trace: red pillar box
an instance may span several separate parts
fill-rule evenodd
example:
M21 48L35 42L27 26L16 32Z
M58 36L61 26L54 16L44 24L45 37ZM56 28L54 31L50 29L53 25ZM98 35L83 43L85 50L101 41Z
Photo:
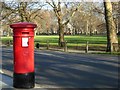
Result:
M10 27L13 28L13 43L14 59L14 69L13 82L13 86L16 88L32 88L36 85L34 85L35 81L34 68L34 27L35 29L37 25L35 24L30 23L26 22L21 22L19 23L11 24Z

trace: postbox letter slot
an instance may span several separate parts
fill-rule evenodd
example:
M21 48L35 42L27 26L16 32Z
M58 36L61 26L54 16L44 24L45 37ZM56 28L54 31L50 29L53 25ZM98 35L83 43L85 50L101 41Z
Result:
M28 47L28 39L29 38L26 37L22 38L22 47Z
M29 34L29 32L22 32L22 34Z

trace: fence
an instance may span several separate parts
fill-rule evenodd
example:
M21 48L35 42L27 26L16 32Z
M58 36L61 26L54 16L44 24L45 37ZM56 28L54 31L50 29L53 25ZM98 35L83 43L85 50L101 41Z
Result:
M44 43L39 41L35 41L35 45L36 47L38 43L39 44L39 48L43 48L43 47L47 49L64 49L62 50L66 52L70 50L74 50L85 51L87 54L89 50L90 51L106 51L106 44L97 44L99 43L95 44L97 43L92 43L88 41L81 43L76 42L76 43L73 44L73 43L65 41L64 43L64 47L60 47L59 48L58 43L53 43L50 41L46 41L46 44L44 41ZM38 48L37 46L36 48Z

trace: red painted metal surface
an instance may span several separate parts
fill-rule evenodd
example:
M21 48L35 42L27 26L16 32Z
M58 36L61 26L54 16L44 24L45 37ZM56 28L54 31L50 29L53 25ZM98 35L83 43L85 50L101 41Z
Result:
M36 28L36 24L29 23L25 22L23 22L19 23L11 24L10 27L13 28L13 43L14 59L14 72L17 73L21 73L19 74L26 73L34 72L34 28Z

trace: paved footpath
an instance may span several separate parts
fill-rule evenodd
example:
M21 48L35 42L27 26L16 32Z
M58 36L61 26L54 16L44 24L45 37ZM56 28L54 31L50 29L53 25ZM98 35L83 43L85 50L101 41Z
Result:
M9 88L13 89L14 88L13 85L13 78L9 76L4 74L5 73L1 73L0 76L1 77L0 84L0 90L3 88ZM35 84L35 89L38 88L42 88L37 84ZM32 88L31 90L33 90Z
M119 56L107 55L88 54L80 54L68 53L53 51L35 50L35 67L36 77L35 81L37 85L37 87L44 88L118 88L118 72L119 64L120 64L118 60ZM13 52L12 48L3 48L2 51L2 69L5 75L9 76L12 80L13 64ZM9 82L13 82L10 80L6 81Z

